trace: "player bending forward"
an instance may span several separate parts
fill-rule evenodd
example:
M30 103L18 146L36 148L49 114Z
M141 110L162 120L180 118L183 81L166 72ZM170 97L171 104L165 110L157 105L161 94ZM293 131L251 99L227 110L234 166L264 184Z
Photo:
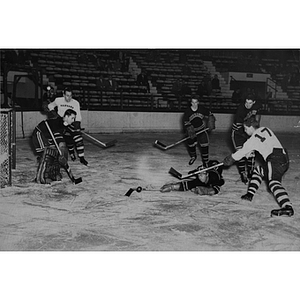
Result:
M248 186L247 193L241 197L244 200L252 201L254 194L258 189L263 179L266 179L269 188L279 205L281 209L275 209L271 211L271 216L292 216L294 213L289 197L285 189L281 183L283 174L288 170L289 164L289 160L287 150L283 148L281 144L273 132L268 127L259 127L258 121L254 118L250 118L244 122L244 128L246 133L251 137L246 141L241 149L225 158L223 162L225 166L230 166L235 162L248 155L253 151L259 152L262 156L264 160L263 166L257 166L254 170Z
M236 152L237 151L242 148L243 144L246 142L249 137L244 130L243 124L248 118L255 117L259 122L262 117L258 114L261 109L261 105L254 100L254 96L250 93L245 99L244 103L241 103L238 108L232 126L232 141ZM237 164L239 174L243 183L247 184L252 175L254 169L255 163L255 153L253 153L246 158L245 157L238 161ZM247 169L247 174L245 173Z
M67 150L65 141L64 137L67 131L69 126L73 123L76 117L76 112L70 109L65 111L63 118L50 119L45 121L40 122L33 131L32 140L33 145L38 156L38 167L36 176L35 181L42 184L49 184L53 181L59 181L63 178L60 172L60 166L67 167L67 161L64 156ZM58 146L62 154L62 156L59 155L58 149L57 149L45 122L47 122L52 132Z
M222 174L222 167L216 167L215 169L211 169L207 171L203 171L202 173L197 174L195 179L191 180L186 180L176 183L165 184L165 185L161 187L160 192L181 191L191 191L199 195L209 195L211 196L220 193L220 187L225 184ZM219 162L215 160L210 160L207 165L210 167L214 165L219 164ZM189 173L205 169L205 167L201 165L195 170Z

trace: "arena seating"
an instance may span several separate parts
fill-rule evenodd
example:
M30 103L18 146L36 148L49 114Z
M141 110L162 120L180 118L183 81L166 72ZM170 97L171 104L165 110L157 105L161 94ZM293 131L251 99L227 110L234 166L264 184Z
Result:
M120 49L31 49L30 56L33 66L42 70L45 77L44 84L51 84L60 92L66 86L72 87L75 98L81 102L82 109L135 110L183 111L187 105L190 94L196 94L198 86L202 80L211 79L215 73L219 75L220 83L224 84L223 72L233 71L250 72L267 72L271 75L276 87L277 93L266 94L264 103L267 113L299 113L300 99L300 92L299 81L297 84L287 77L291 68L299 68L299 59L287 59L285 69L281 64L280 58L275 55L269 57L269 53L254 54L252 50L225 49ZM227 91L222 84L220 91L212 91L209 95L201 96L201 103L215 112L234 112L237 106L231 99L232 91L227 82ZM116 90L100 89L96 80L101 76L106 79L111 77L119 84ZM150 93L146 87L137 84L137 76L139 71L146 71L149 81ZM181 80L189 86L190 91L185 93L175 93L173 87L176 80ZM116 66L122 51L126 53L129 63L126 70ZM1 67L1 73L3 78L3 71Z
M50 82L54 84L60 92L66 86L72 87L74 93L74 97L80 101L83 109L87 108L91 109L110 108L119 108L123 105L132 106L135 108L151 106L151 96L144 86L137 86L136 81L128 71L124 71L100 70L95 63L88 58L96 51L84 51L87 57L79 57L83 52L82 50L75 50L33 50L32 54L34 66L41 68L48 77ZM100 90L96 84L96 80L101 75L106 79L111 76L118 84L118 90ZM109 50L100 50L101 59L109 64L113 64L115 60L110 59Z

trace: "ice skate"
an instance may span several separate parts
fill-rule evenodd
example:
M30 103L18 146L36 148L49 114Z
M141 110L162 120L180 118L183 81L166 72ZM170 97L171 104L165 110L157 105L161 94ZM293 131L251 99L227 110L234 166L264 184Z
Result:
M197 158L197 156L193 156L193 158L192 156L189 162L189 165L192 165L195 161Z
M275 209L271 211L271 217L274 216L286 216L290 217L294 215L294 211L292 207L293 206L287 205L286 206L279 209Z
M246 195L241 196L241 199L246 200L251 202L253 198L253 195L249 193L244 194Z

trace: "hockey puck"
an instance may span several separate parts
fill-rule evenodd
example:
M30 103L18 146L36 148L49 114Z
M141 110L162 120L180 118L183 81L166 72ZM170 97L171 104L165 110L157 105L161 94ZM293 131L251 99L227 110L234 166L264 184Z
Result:
M139 194L142 190L142 187L140 186L139 187L138 186L136 190Z

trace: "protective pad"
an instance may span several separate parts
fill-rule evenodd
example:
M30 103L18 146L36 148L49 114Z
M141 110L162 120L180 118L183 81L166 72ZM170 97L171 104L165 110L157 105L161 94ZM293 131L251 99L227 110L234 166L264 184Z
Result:
M43 152L43 154L39 162L36 178L37 183L43 184L50 183L53 181L57 180L61 176L60 171L60 167L58 161L58 150L54 148L47 147Z

